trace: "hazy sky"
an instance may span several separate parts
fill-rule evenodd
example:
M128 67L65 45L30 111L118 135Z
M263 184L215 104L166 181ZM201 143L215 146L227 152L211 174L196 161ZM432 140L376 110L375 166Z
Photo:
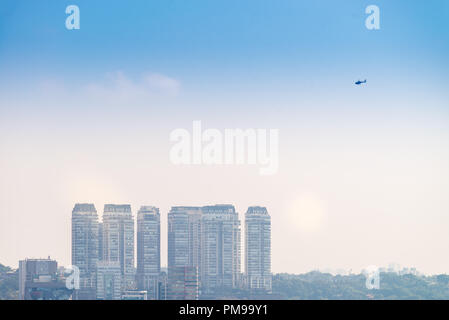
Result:
M449 17L449 1L421 1L236 1L102 1L82 0L60 1L2 1L0 5L0 263L15 267L25 257L53 257L62 265L70 264L71 210L76 202L94 203L101 217L104 203L131 203L134 215L141 205L155 205L162 210L162 263L166 265L166 221L169 208L176 205L234 204L242 217L249 205L267 206L272 218L272 271L302 273L318 268L359 270L370 265L383 266L393 262L429 273L449 273ZM174 166L169 160L169 133L176 128L192 129L193 120L200 120L204 128L252 128L279 129L279 172L273 176L260 176L257 166ZM65 29L65 7L77 3L81 14L81 30ZM380 30L365 29L365 8L372 3L380 6ZM367 85L354 86L357 79L368 79Z

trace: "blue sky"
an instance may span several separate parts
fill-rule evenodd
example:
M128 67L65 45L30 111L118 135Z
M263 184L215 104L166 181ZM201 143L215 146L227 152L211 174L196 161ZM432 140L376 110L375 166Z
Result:
M85 81L112 70L122 70L131 76L138 76L142 69L157 70L183 79L197 90L210 80L222 88L229 81L243 85L254 82L254 77L266 85L285 86L289 79L323 77L337 81L340 75L374 77L376 71L383 70L384 82L391 78L415 80L409 76L419 74L438 81L448 70L449 35L448 4L444 1L425 1L410 3L406 1L376 1L381 10L381 31L370 31L364 28L365 8L371 1L318 1L314 2L290 1L134 1L132 7L126 1L75 1L81 11L81 30L69 31L64 28L65 8L72 1L3 1L1 14L0 61L3 82L23 84L23 78L32 81L41 74L62 76L70 75L69 79L74 83Z
M449 258L435 253L449 250L448 216L449 176L449 2L444 0L416 1L235 1L110 1L88 0L59 1L3 0L0 6L0 208L0 262L14 266L23 257L52 255L64 264L70 263L70 212L75 202L94 202L100 213L104 203L132 203L134 213L140 205L156 205L164 215L172 205L200 205L233 202L242 215L250 205L267 206L273 217L273 271L305 272L315 268L358 268L395 262L427 272L449 272ZM170 131L176 128L191 128L193 120L201 120L205 128L278 128L280 133L280 174L262 178L250 167L174 167L168 160ZM365 7L372 4L380 6L380 30L372 31L365 29ZM81 30L65 29L66 5L78 4L81 14ZM309 231L301 223L319 213L323 222L317 230ZM367 78L367 86L354 86L354 81Z
M372 112L373 105L366 100L383 99L374 105L376 109L389 109L398 99L409 108L422 108L415 103L430 95L439 102L430 107L437 108L447 100L449 63L448 3L444 1L409 2L405 1L377 1L381 11L381 30L368 31L363 24L366 18L365 9L370 1L230 1L134 1L132 7L125 1L81 1L76 2L81 12L81 30L65 30L65 8L71 1L7 1L2 4L0 38L0 90L5 99L22 99L31 92L40 92L42 83L56 83L75 95L89 84L104 82L108 75L119 72L132 82L139 82L146 73L161 73L181 83L178 99L166 103L178 105L172 109L178 114L189 114L214 117L217 113L224 117L235 111L238 116L243 111L249 112L268 111L267 118L271 119L270 111L276 103L276 109L291 113L310 108L335 112L333 105L326 107L331 99L342 108L363 108ZM362 91L352 85L355 80L368 78L370 85ZM110 108L106 102L95 105L95 110L102 112ZM218 101L226 105L226 112L222 113ZM280 119L286 126L289 119ZM65 108L69 115L73 108Z

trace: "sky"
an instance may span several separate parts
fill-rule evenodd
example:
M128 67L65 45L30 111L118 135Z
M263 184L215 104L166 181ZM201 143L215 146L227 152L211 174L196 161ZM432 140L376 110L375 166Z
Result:
M449 3L444 0L416 1L291 1L237 0L219 1L107 1L95 0L48 1L2 0L0 7L0 263L17 267L19 259L50 256L63 265L70 265L70 218L74 203L94 203L100 216L106 203L130 203L135 214L142 204L160 207L162 227L162 265L166 265L166 217L171 206L234 203L242 220L249 205L266 206L272 218L272 272L301 273L316 269L360 270L370 265L385 266L393 262L427 273L449 273L449 179ZM275 175L262 176L255 165L175 165L169 161L170 133L179 127L192 131L192 121L200 121L205 129L263 128L279 130L279 170ZM66 30L66 6L74 4L80 8L80 30ZM367 30L365 7L374 4L380 8L380 30ZM353 82L366 79L367 83L357 87Z

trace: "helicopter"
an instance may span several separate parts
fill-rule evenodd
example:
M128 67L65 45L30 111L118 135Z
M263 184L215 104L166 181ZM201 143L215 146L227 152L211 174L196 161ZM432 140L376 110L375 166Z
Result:
M360 85L366 83L367 82L366 78L364 81L361 81L359 80L355 82L356 85Z

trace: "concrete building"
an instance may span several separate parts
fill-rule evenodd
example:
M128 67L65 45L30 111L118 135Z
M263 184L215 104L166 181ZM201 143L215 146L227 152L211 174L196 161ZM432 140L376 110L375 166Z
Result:
M160 216L158 208L149 206L142 206L137 215L137 281L138 289L148 291L148 299L157 299L158 293L158 279L160 272Z
M65 279L58 271L57 261L49 259L27 259L19 261L19 300L70 300L74 291L66 287Z
M271 263L271 218L266 208L255 206L253 207L249 207L245 215L245 278L248 288L252 290L259 290L271 292L272 286Z
M168 258L168 267L177 266L196 266L200 270L201 258L201 216L202 214L201 207L195 207L179 206L177 207L172 207L168 215L168 249L169 253Z
M121 266L118 261L114 262L106 261L100 261L97 265L97 273L96 296L97 300L120 300L122 291L122 275Z
M93 204L79 203L74 206L72 213L72 265L78 267L80 274L80 289L75 291L74 299L86 300L95 299L95 289L96 281L95 277L97 264L99 255L99 228L97 212Z
M237 287L241 274L241 240L240 221L233 205L202 206L201 231L201 260L201 284L202 292L208 293L209 292L219 291L221 288L226 289Z
M189 207L183 206L181 207L172 207L168 215L168 277L169 299L180 299L182 288L188 291L187 296L196 298L197 294L193 292L198 289L199 285L199 271L201 268L201 207ZM183 285L182 281L187 281Z
M103 223L99 222L98 225L98 261L102 261L104 256L103 251L104 244L103 243Z
M173 207L168 214L168 268L177 267L184 267L188 266L189 262L189 236L188 213L178 207Z
M198 300L199 296L199 288L198 267L172 267L168 269L168 300Z
M197 267L199 275L201 274L201 256L202 252L201 249L202 229L201 224L202 212L201 208L197 207L184 207L188 214L189 234L189 256L188 267Z
M130 205L122 205L106 204L104 207L103 222L102 226L103 230L102 236L103 248L103 262L117 263L120 265L121 277L123 282L122 286L122 290L132 290L136 288L134 258L134 222Z

